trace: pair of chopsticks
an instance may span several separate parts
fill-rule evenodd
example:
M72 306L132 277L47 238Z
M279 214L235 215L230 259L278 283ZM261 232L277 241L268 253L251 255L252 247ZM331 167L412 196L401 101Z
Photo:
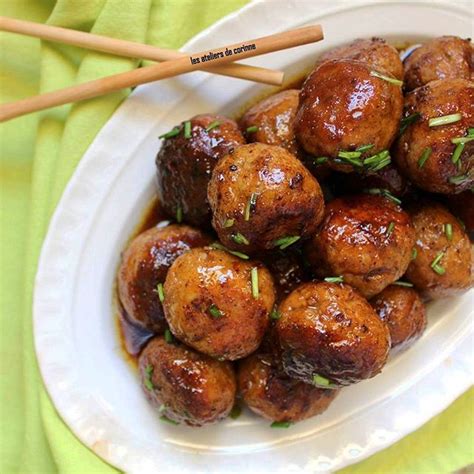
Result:
M73 102L89 99L122 89L132 87L196 70L204 70L208 72L276 85L281 85L283 78L283 72L239 64L228 64L234 61L311 43L322 40L323 33L320 25L309 26L194 54L187 54L176 51L87 33L4 17L0 17L0 30L21 34L128 57L147 59L165 62L110 76L10 103L0 105L0 122L33 112Z

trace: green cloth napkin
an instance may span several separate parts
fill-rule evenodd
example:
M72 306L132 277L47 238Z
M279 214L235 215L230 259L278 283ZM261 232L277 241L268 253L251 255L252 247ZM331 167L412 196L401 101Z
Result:
M70 176L92 140L129 91L123 91L92 100L16 119L0 126L0 202L1 276L0 357L1 383L0 418L1 428L0 451L0 470L1 474L20 473L113 473L114 469L98 458L78 441L56 413L43 387L34 355L31 317L32 291L38 256L50 217ZM173 48L179 48L186 40L221 17L245 4L244 0L41 0L0 0L0 14ZM6 102L137 67L137 61L39 41L3 32L0 36L0 102ZM344 472L449 472L473 462L473 391L464 395L443 413L397 444Z

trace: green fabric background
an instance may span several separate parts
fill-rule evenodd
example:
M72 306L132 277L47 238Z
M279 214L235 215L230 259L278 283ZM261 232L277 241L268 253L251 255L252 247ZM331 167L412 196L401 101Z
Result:
M0 360L1 382L0 418L1 428L0 451L0 470L1 474L20 473L106 473L114 471L79 442L58 417L42 385L34 356L31 317L32 288L38 256L51 214L67 182L84 152L102 126L129 92L124 91L104 97L16 119L0 126L0 204L1 274ZM0 0L0 14L103 34L177 49L189 38L221 17L245 4L244 0L59 0ZM10 34L0 33L0 102L6 102L136 67L139 62L39 41ZM449 472L473 462L473 390L419 430L388 449L345 471L354 473Z

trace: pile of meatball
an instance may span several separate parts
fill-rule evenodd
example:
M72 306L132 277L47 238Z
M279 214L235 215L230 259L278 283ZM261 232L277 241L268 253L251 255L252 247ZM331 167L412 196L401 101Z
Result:
M402 54L381 38L360 39L322 55L300 89L282 90L249 108L238 121L217 114L203 114L188 119L160 137L163 141L156 158L158 202L169 218L135 237L123 253L118 275L118 293L125 320L145 334L136 352L142 389L162 420L196 427L237 416L241 403L279 428L325 412L342 388L373 377L382 371L390 352L404 350L423 335L427 322L425 302L467 291L473 284L471 237L474 229L474 107L473 50L470 40L440 36Z

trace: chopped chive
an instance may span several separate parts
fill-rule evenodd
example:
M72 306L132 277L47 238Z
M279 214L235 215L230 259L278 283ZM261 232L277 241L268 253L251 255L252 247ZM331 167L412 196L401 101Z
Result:
M259 295L258 276L258 268L254 266L251 270L251 281L252 295L254 299L258 299Z
M275 308L271 311L270 316L270 318L274 320L277 320L281 318L281 313Z
M216 120L217 121L213 121L205 130L207 132L211 131L212 129L217 128L220 124L220 122Z
M344 277L342 276L338 276L336 277L328 277L324 278L324 281L330 283L343 283L344 281Z
M445 268L440 265L439 264L437 265L432 266L433 271L439 275L443 275L445 272Z
M401 119L400 124L399 135L403 134L410 125L417 122L421 117L421 114L417 112L414 113L406 117Z
M312 379L314 384L316 385L323 386L330 386L331 384L330 380L318 374L314 374Z
M458 143L456 146L454 151L452 155L452 161L455 165L458 162L464 149L465 143Z
M390 222L388 227L387 230L386 235L389 236L391 235L394 229L395 225L394 221Z
M184 124L184 138L188 139L191 138L191 123L190 121L186 121Z
M413 287L414 285L412 283L399 280L394 282L391 284L403 287Z
M361 147L356 148L356 151L362 153L371 149L375 145L371 144L366 144L368 145L359 146Z
M162 283L158 283L156 291L157 291L160 302L163 303L164 301L164 290L163 285Z
M300 236L285 236L274 241L274 246L280 248L280 250L284 250L285 249L300 239Z
M380 170L391 163L391 158L389 157L385 159L380 161L377 165L371 168L372 169L370 170L375 172Z
M176 221L179 223L181 223L183 218L183 211L181 205L178 205L177 209L176 210Z
M381 169L391 163L391 158L388 150L384 150L378 153L367 158L363 161L363 165L372 171L377 171Z
M161 415L160 418L161 421L174 425L178 425L179 423L171 419L164 415Z
M225 220L223 226L225 228L229 228L233 226L235 222L235 219L231 218L229 218Z
M359 151L342 151L338 152L338 158L349 159L358 158L361 156L361 152Z
M363 167L363 162L359 157L355 157L347 156L347 154L357 153L361 154L358 152L339 152L338 156L340 160L341 160L355 167L359 167L359 168ZM341 154L345 154L342 157Z
M247 260L249 259L249 256L243 253L236 251L228 249L224 246L218 242L215 242L210 245L213 248L225 251L229 253L242 259Z
M376 71L371 71L370 74L371 76L379 78L393 84L401 87L403 85L403 81L384 75Z
M414 247L412 250L411 256L411 260L415 260L417 258L418 252L416 248Z
M166 404L163 404L159 407L158 412L159 414L160 412L160 414L165 412L167 408Z
M431 267L437 274L442 275L445 273L445 269L439 264L441 260L445 254L445 252L439 252L431 263L430 265Z
M432 152L432 151L431 147L426 147L428 148L425 148L419 160L418 161L418 168L420 168L421 169L430 156Z
M147 365L145 369L145 373L144 384L147 389L147 390L151 391L155 388L153 383L151 379L151 377L153 373L153 366L151 365Z
M460 121L462 117L460 113L454 113L456 114L444 115L446 116L437 117L429 119L428 124L431 127L446 125Z
M219 309L215 304L211 304L208 309L208 311L213 318L216 319L221 318L223 315L221 311Z
M259 127L257 126L251 126L246 129L246 133L254 133L258 131L259 129Z
M248 240L245 236L240 233L235 233L237 234L232 234L231 237L234 242L238 244L249 245L249 241Z
M444 231L448 240L451 241L452 241L453 236L453 232L452 225L451 223L446 223L444 226Z
M380 195L392 201L397 204L401 204L402 201L396 197L386 189L382 188L371 188L362 190L366 193L373 195Z
M314 158L314 163L318 165L320 165L325 163L329 160L328 159L327 157L316 157L318 158Z
M178 127L174 127L173 129L159 136L159 139L163 139L171 138L177 136L180 132L180 128Z
M249 221L251 211L255 209L257 199L258 195L257 193L252 193L246 205L244 213L244 219L245 221Z
M240 406L241 405L235 404L232 409L229 415L230 418L235 420L236 419L241 415L242 411L242 410Z
M270 426L272 428L289 428L292 424L292 422L287 422L281 421L283 422L278 422L274 421Z
M454 144L464 144L474 140L474 136L468 136L470 135L463 137L457 137L452 139L451 142Z
M169 344L172 344L174 342L174 338L170 330L168 329L166 329L164 333L164 337L165 341Z
M469 178L465 175L460 175L456 176L450 177L448 181L453 184L457 185L459 184L463 184Z

